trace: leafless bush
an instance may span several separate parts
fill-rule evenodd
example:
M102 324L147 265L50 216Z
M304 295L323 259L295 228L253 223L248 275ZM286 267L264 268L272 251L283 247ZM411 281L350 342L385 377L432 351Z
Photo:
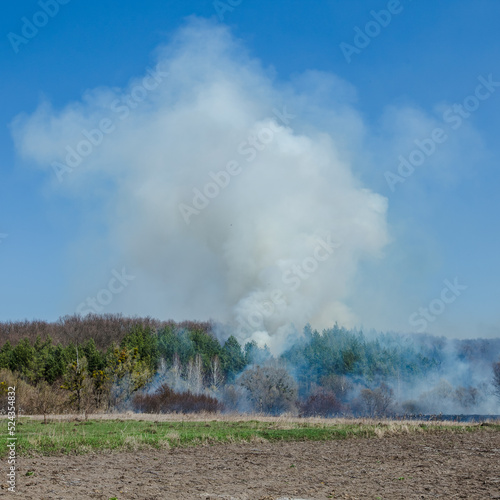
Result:
M286 412L292 412L296 411L295 403L297 398L297 385L295 381L283 366L269 364L266 366L257 366L249 369L244 372L239 381L240 385L247 390L248 398L252 405L254 411L275 415Z
M421 413L422 413L421 408L416 400L408 400L401 403L401 408L404 414L407 415L415 415Z
M483 403L488 396L489 390L488 385L481 383L477 387L471 386L466 387L462 386L455 388L445 379L441 379L437 385L430 390L421 394L419 398L419 405L422 412L429 413L435 413L439 412L448 413L454 413L466 411L476 408Z
M7 393L9 387L15 387L16 398L15 400L16 414L28 414L33 412L32 404L34 399L35 388L26 382L16 373L16 374L7 369L0 369L0 412L5 414L7 407Z
M393 402L393 391L386 383L381 383L379 387L373 390L371 389L362 389L358 400L352 405L356 413L360 412L364 415L372 417L388 415L391 411L391 406Z
M312 394L303 402L299 404L300 416L305 417L311 417L315 416L326 417L331 417L337 415L342 412L343 408L341 403L336 397L333 392L325 390L317 390Z
M67 397L59 387L55 383L52 387L45 381L40 381L37 385L34 392L32 394L32 398L30 404L29 413L44 415L44 423L46 423L46 418L48 414L58 413L60 409L64 408L64 407L67 402Z
M222 410L223 406L216 398L203 394L194 394L190 392L176 392L164 384L153 394L136 394L133 399L133 408L137 411L147 413L197 413L202 412L215 413Z

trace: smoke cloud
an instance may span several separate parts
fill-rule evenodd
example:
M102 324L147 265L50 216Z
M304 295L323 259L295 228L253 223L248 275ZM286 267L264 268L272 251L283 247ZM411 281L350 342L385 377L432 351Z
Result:
M158 60L122 89L103 87L87 91L80 100L57 110L44 101L34 113L17 117L11 127L20 154L47 171L55 191L78 201L85 215L79 247L80 264L73 278L78 285L71 294L73 311L87 296L99 290L112 269L124 266L136 278L106 311L177 319L213 319L233 325L242 340L254 339L279 351L293 324L299 329L308 321L320 329L336 322L350 327L363 319L345 304L353 294L356 272L361 262L380 257L389 240L386 217L387 199L363 186L356 172L362 168L354 159L366 133L362 118L353 109L355 90L332 75L312 71L286 82L277 81L272 71L253 58L227 28L193 17L165 46L158 49ZM108 268L96 264L96 248L102 248L103 261L114 263ZM95 222L101 230L88 230Z

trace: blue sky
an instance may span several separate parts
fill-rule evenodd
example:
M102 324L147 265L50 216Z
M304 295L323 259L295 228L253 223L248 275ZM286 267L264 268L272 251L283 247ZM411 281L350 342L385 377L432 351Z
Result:
M0 240L0 320L47 319L90 310L80 305L101 292L98 312L118 312L178 319L254 319L255 329L274 335L288 319L297 324L308 321L321 326L337 321L352 326L425 332L456 337L489 337L500 335L497 280L500 276L498 219L500 86L489 83L479 99L469 98L483 82L500 82L498 24L500 5L492 0L443 2L419 1L243 1L218 16L212 1L101 2L69 0L34 35L19 42L25 20L43 23L42 2L27 1L5 4L0 22L0 97L0 234L8 235ZM255 161L254 174L236 186L236 178L193 223L184 227L174 204L165 204L164 198L190 199L193 188L205 184L210 165L225 165L244 137L284 105L295 117L289 127ZM179 74L150 92L122 123L114 114L117 129L79 167L58 183L51 164L64 159L64 145L79 143L83 127L90 131L115 99L121 99L162 61ZM315 249L305 241L328 232L342 244L323 268L315 269L288 294L282 278L294 261L302 264ZM387 172L397 174L400 154L406 159L438 128L445 138L404 181L389 186ZM322 162L314 156L325 147L325 170L302 178L302 162ZM293 200L289 219L278 207L296 196L309 218L294 217ZM276 289L285 291L285 299L267 313L265 304ZM235 98L208 92L216 83L229 82ZM346 184L330 185L337 202L314 190L340 178ZM463 288L455 295L442 291L456 280ZM135 279L128 280L109 282L124 270ZM469 106L459 124L456 104ZM181 120L175 142L166 135ZM270 199L277 200L265 214L258 210ZM319 221L306 239L306 221ZM430 320L419 310L433 305ZM205 171L193 151L205 158ZM346 227L367 228L363 235ZM356 49L346 58L346 44ZM288 173L280 164L291 162Z

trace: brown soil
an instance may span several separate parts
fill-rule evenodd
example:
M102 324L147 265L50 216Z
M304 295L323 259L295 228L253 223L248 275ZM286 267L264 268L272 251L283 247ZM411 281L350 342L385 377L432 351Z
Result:
M500 433L482 431L471 433L440 432L323 442L252 443L208 446L184 449L94 455L20 458L17 479L17 492L13 494L0 488L0 495L30 499L91 499L108 500L115 497L119 500L134 499L146 500L233 499L263 500L290 499L426 499L435 498L500 499ZM26 476L26 471L34 471L34 475Z

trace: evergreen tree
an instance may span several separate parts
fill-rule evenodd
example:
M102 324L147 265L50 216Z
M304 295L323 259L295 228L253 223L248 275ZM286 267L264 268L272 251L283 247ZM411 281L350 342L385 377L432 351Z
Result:
M242 352L241 346L238 341L234 336L230 336L225 343L222 350L222 360L226 376L228 380L233 380L235 376L241 372L245 368L246 364L245 357Z

